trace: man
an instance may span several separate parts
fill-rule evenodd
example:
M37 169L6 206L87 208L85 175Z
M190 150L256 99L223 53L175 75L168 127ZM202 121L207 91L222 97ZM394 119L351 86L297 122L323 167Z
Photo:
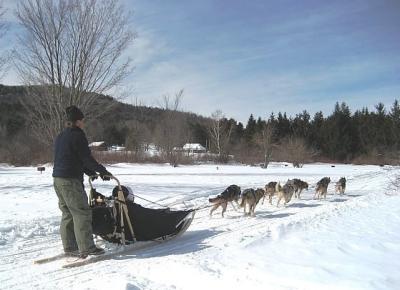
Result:
M64 251L67 256L79 256L84 259L89 255L97 255L105 253L103 249L96 247L93 240L92 227L92 213L88 204L88 200L83 183L83 175L84 173L90 176L95 175L97 171L103 180L110 180L111 173L107 171L105 167L98 163L91 154L86 136L83 130L84 124L84 115L79 108L75 106L71 106L66 109L67 122L65 129L57 136L54 146L54 166L53 170L54 186L56 192L59 200L59 207L62 212L62 218L60 228L60 232L63 245Z

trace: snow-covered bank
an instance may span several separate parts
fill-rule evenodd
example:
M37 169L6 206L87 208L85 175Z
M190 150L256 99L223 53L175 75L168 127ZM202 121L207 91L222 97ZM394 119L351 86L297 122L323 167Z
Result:
M131 186L138 196L177 208L206 206L208 197L219 193L229 184L237 184L243 187L260 187L273 180L284 182L290 178L300 178L310 183L310 190L304 193L301 200L293 199L286 208L265 203L256 208L256 218L246 217L229 206L225 218L221 218L220 211L215 212L213 218L208 218L208 209L198 211L192 225L184 235L167 243L114 259L73 269L61 269L61 262L55 262L45 265L33 265L32 261L39 257L59 252L61 248L58 232L60 213L57 207L57 199L52 187L51 167L41 174L31 167L0 167L0 289L239 289L245 287L260 289L397 289L400 285L398 275L400 252L399 240L400 236L400 194L387 195L387 185L393 172L374 166L364 166L313 164L300 169L286 167L281 164L273 164L267 169L244 166L217 166L208 165L172 167L164 165L142 165L118 164L107 167L123 184ZM348 179L348 184L345 196L333 195L333 183L329 187L327 201L312 200L314 184L323 176L330 176L333 182L344 176ZM100 192L109 193L115 184L96 181L96 187ZM142 205L154 206L138 199Z

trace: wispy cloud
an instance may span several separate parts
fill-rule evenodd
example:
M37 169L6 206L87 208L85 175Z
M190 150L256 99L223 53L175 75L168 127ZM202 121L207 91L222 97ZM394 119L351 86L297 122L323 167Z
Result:
M298 1L211 1L166 1L124 0L125 5L134 12L131 23L138 37L125 55L132 57L135 69L123 85L131 91L126 101L138 99L148 105L157 105L162 95L172 94L184 88L183 109L207 115L219 107L228 116L245 122L251 113L265 117L272 112L285 111L292 115L307 109L312 113L320 110L330 114L336 101L346 101L355 109L365 106L372 107L380 100L389 106L400 93L400 72L398 30L400 19L397 12L400 8L398 1L381 1L368 0L323 2L314 0ZM10 72L9 81L14 77Z

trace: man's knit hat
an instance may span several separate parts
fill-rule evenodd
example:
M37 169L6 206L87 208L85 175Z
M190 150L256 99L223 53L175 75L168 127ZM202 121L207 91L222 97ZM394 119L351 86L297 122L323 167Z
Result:
M78 120L82 120L84 117L84 115L81 110L77 107L73 105L71 106L66 108L66 112L67 120L73 122L77 121Z

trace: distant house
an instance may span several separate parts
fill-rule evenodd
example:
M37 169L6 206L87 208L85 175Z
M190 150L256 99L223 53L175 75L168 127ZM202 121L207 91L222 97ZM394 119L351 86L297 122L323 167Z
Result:
M149 143L144 145L144 153L148 156L152 157L155 156L159 156L161 152L160 151L158 147L153 143Z
M110 151L125 151L126 149L126 147L117 145L113 145L107 149Z
M105 142L106 141L101 141L97 142L93 142L89 144L89 147L92 149L90 150L99 151L106 151L108 146L107 145Z
M186 143L182 148L183 151L187 153L206 153L206 148L200 144L198 143Z

